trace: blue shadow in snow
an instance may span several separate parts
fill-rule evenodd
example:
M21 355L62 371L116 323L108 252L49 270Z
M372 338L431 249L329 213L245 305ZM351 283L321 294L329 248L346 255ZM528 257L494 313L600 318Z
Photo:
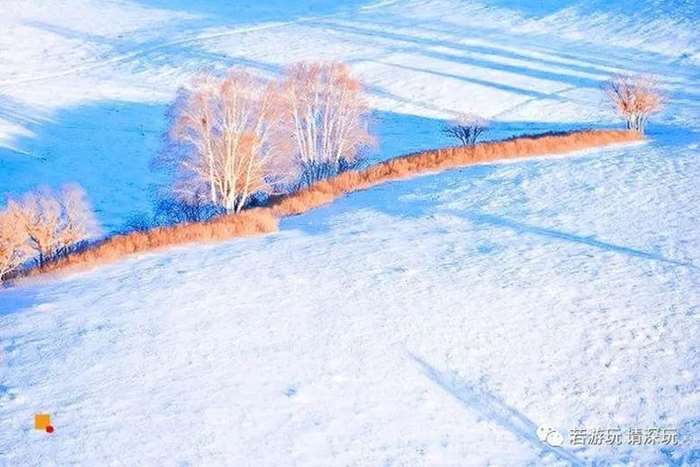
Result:
M447 209L437 209L438 200L430 195L437 190L459 184L467 184L475 178L487 176L499 168L494 165L480 165L457 169L443 173L417 177L407 180L389 182L370 189L356 192L346 196L329 205L314 210L304 215L283 219L280 226L284 229L298 229L312 235L324 233L331 229L335 218L342 214L352 212L360 206L388 215L397 220L404 218L419 218L438 213L454 215L478 224L509 229L519 234L540 236L549 239L583 245L601 251L654 261L695 270L700 269L692 262L672 259L656 253L596 239L594 235L584 236L547 227L533 225L513 220L503 216L477 211L462 211ZM488 254L492 250L485 248L481 253Z
M369 151L368 162L376 162L398 156L438 146L450 144L450 140L441 132L446 120L386 111L373 111L370 128L372 133L376 135L377 145Z
M487 224L502 227L506 227L519 233L532 234L546 237L569 242L582 244L602 250L634 257L657 261L674 265L687 267L693 269L698 269L698 267L691 263L669 259L657 254L651 253L636 249L597 240L593 236L589 237L577 235L549 228L545 228L511 220L504 217L483 213L470 213L466 216L476 223Z
M280 72L279 66L232 55L207 50L199 40L164 41L162 37L150 38L146 40L139 40L138 31L133 31L132 34L113 37L88 33L41 21L25 21L24 25L72 40L76 40L83 43L109 47L113 53L126 54L134 54L147 61L150 67L156 67L161 66L170 67L173 62L180 64L180 69L183 75L200 72L204 70L222 71L235 66L241 66L253 69L267 75L274 75ZM177 23L171 27L178 28ZM236 33L234 29L229 33ZM99 63L94 66L99 67Z
M151 169L151 162L162 146L162 139L167 123L164 115L168 104L158 104L110 101L67 108L47 118L34 118L32 109L19 108L14 102L0 100L0 117L24 126L31 133L31 137L22 137L13 142L14 149L0 146L0 195L20 195L41 186L57 188L66 183L78 183L85 189L105 232L119 231L132 215L151 211L154 189L167 181L167 175ZM371 123L378 136L378 146L367 153L369 163L377 162L384 155L397 155L447 143L441 131L443 121L389 112L375 112ZM265 64L254 63L259 67Z
M466 381L454 374L441 371L414 354L409 353L409 357L413 360L421 372L432 382L457 400L467 409L511 432L520 440L529 444L542 455L551 454L571 465L612 465L630 463L629 453L622 453L618 459L605 458L582 460L569 450L561 447L557 447L541 442L536 433L538 425L521 412L509 405L501 398L486 388L483 384ZM684 454L678 455L678 449L673 447L660 447L657 452L663 459L663 465L680 466L696 465L700 458L700 449L693 447ZM691 418L684 421L678 428L679 440L692 440L700 429L700 420Z
M699 268L691 262L669 258L657 253L596 239L594 235L581 235L544 226L533 225L500 215L476 210L458 210L439 208L440 201L439 196L443 191L473 183L516 183L526 174L515 174L513 181L505 181L498 177L488 182L489 175L503 168L500 164L481 164L384 183L367 190L361 190L342 197L327 205L298 216L282 219L281 229L297 229L312 235L328 232L339 216L357 211L358 206L388 215L393 219L418 218L440 213L446 213L460 217L475 224L510 229L520 234L540 236L549 239L583 245L598 250L693 269ZM392 141L400 140L415 131L422 131L421 138L416 139L408 152L412 152L428 147L438 147L450 142L440 132L443 121L383 112L379 117L384 120L383 131L392 131ZM495 125L489 134L499 139L522 133L533 133L569 129L578 125L550 125L525 122L509 122ZM522 161L527 165L529 175L536 173L548 164L557 164L556 160ZM393 150L401 146L379 147L379 153L374 155L374 161L388 159L397 155ZM567 159L568 164L587 164L586 157ZM664 130L659 130L661 134L666 134ZM483 253L490 253L487 248Z
M134 0L145 7L168 10L203 16L214 19L226 24L247 23L257 23L271 21L290 21L302 17L328 15L353 10L367 3L367 0L345 0L341 2L334 0L308 0L292 2L285 0L246 0L224 1L200 0Z
M410 358L414 361L423 374L431 381L456 399L466 408L509 431L520 440L529 444L542 455L551 454L564 461L576 466L587 464L565 448L551 446L540 441L536 433L538 426L525 415L509 405L503 400L479 385L460 380L454 375L448 374L440 371L417 356L409 354Z
M165 105L109 101L91 105L85 105L65 109L43 121L21 122L33 135L13 142L16 150L0 146L0 195L19 195L43 185L55 188L67 183L78 183L86 190L89 198L105 231L115 230L134 212L151 209L151 185L159 181L159 175L152 172L149 167L152 158L160 148L165 122Z
M0 317L14 313L32 307L36 302L35 288L27 288L23 287L15 288L4 288L0 284Z
M631 60L628 52L602 45L592 49L577 42L565 41L573 49L571 53L562 52L561 48L553 49L544 38L535 36L509 35L502 30L485 27L470 30L466 36L463 26L434 19L418 22L393 17L390 23L378 17L358 15L351 25L337 22L332 19L320 19L306 23L320 28L329 29L370 39L379 37L387 42L381 55L374 57L374 61L391 67L400 65L383 62L384 58L396 53L403 54L409 53L454 64L467 65L560 83L564 88L550 93L537 91L527 86L478 80L471 76L444 72L439 69L400 66L413 71L433 74L535 98L562 100L561 93L576 87L599 88L600 83L621 67L635 73L644 73L648 68L638 63L642 58L657 67L662 63L668 62L669 58L650 52L635 54L635 60ZM674 98L693 100L698 96L683 86L672 85ZM465 44L462 39L469 37L489 38L494 45ZM687 64L681 69L674 67L674 73L692 75L697 67ZM420 31L441 35L437 39L414 33ZM444 36L454 36L454 41Z
M408 53L420 55L428 58L500 71L552 81L556 81L571 86L596 87L600 85L600 81L575 74L584 71L591 74L591 69L556 63L556 69L571 69L567 72L556 72L553 67L549 70L525 65L526 62L541 62L530 56L519 56L515 53L498 48L463 44L443 39L432 39L374 27L362 27L362 22L352 26L328 20L310 21L312 25L361 36L378 37L392 41L396 44L384 48L385 56L394 53ZM469 76L445 73L434 69L427 69L383 62L382 60L374 60L384 65L457 79L485 86L531 97L545 97L557 99L556 95L541 93L522 87L510 86L492 81L479 80ZM509 64L505 59L521 59L521 64L517 65ZM453 52L435 51L434 47L449 48ZM372 23L365 20L365 24L372 25Z

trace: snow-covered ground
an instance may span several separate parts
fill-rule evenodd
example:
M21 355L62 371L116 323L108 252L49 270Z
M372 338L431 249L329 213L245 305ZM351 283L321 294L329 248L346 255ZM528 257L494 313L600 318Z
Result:
M0 6L0 192L20 193L39 185L77 181L86 188L107 230L117 230L132 213L149 209L151 186L161 180L147 168L165 125L163 113L176 88L200 69L240 65L273 76L287 63L309 58L347 61L369 86L379 140L374 159L447 143L439 131L444 120L463 110L496 119L490 137L614 122L601 103L599 82L620 71L657 73L669 96L668 110L651 125L649 143L555 159L483 166L393 183L347 197L332 205L282 222L280 234L141 255L95 270L0 291L0 465L398 465L700 464L700 230L700 7L696 1L602 1L488 2L445 0L324 1L4 0ZM573 446L567 436L575 428L677 428L680 445L618 446ZM561 449L541 443L535 432L539 425L552 426L566 436ZM33 430L33 413L50 412L57 431L50 435Z

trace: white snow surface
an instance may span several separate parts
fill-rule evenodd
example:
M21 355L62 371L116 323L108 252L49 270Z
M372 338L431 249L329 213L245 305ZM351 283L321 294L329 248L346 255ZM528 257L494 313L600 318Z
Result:
M668 109L651 123L648 142L562 157L478 166L386 184L282 222L280 233L139 255L90 271L40 279L0 292L0 465L163 465L338 466L700 465L700 184L700 13L697 1L544 1L370 0L364 1L2 0L0 12L0 192L18 194L42 184L80 183L85 187L107 232L119 229L131 214L149 209L151 187L163 179L148 168L165 126L164 112L176 89L200 70L243 66L272 77L294 60L337 59L349 63L368 85L379 142L372 161L446 143L440 125L459 112L474 112L493 119L492 139L521 133L615 124L614 115L601 104L599 83L618 71L656 73L668 97ZM678 446L573 446L568 435L575 428L677 428ZM537 426L553 427L565 436L560 449L540 442ZM56 431L51 434L33 430L33 414L50 412Z

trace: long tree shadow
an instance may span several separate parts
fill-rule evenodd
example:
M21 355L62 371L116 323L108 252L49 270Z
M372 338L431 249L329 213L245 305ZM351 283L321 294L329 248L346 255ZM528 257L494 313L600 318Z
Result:
M17 196L42 186L57 188L62 184L79 183L86 191L105 233L119 231L132 216L151 212L155 190L168 181L168 175L151 170L151 160L162 148L162 138L169 124L166 116L167 102L140 102L109 100L64 108L50 114L37 108L28 106L8 96L0 95L0 126L5 122L18 128L16 136L10 135L0 139L0 207L4 206L5 196ZM239 65L267 75L279 73L279 68L267 63L203 51L191 44L181 44L168 51L173 54L181 53L187 56L191 53L201 52L205 61L227 66ZM32 26L71 38L95 42L101 39L76 31L35 22ZM119 41L110 44L115 47Z
M527 443L540 453L540 457L547 454L551 454L573 465L585 465L585 462L566 449L546 444L540 441L536 433L538 426L524 414L513 407L509 406L505 401L493 393L478 385L459 379L454 375L443 372L437 369L418 356L409 353L409 357L413 360L424 375L434 383L456 399L461 402L464 407L477 413L481 416L514 434L518 439Z
M692 263L670 259L658 254L648 252L595 239L595 238L573 234L550 228L545 228L524 223L491 214L474 212L475 213L468 213L467 217L476 223L487 224L511 229L519 233L532 234L569 242L582 244L602 250L634 257L667 263L677 266L682 266L697 270L699 268Z
M423 184L430 190L434 183L431 179L445 174L427 175L424 180L407 183L403 181L390 182L368 191L357 192L329 206L317 209L305 215L283 220L282 226L286 229L299 229L311 234L317 234L329 231L332 226L332 219L340 213L352 211L353 206L363 206L377 209L398 219L413 217L417 218L438 212L435 201L411 199L407 201L400 200L405 196L421 191ZM606 252L659 262L695 270L700 268L690 261L677 260L655 253L596 239L594 235L584 236L547 227L536 226L497 215L475 211L466 212L439 208L439 213L450 214L470 220L474 223L510 229L520 234L533 235L582 245ZM451 176L466 178L485 175L496 169L492 164L461 169Z
M583 56L576 56L561 53L561 50L544 46L535 38L530 38L527 44L522 44L522 37L515 38L504 34L498 30L486 28L488 37L495 40L487 46L479 44L467 44L459 42L444 41L442 46L462 52L475 52L481 54L491 55L505 59L521 60L540 65L567 69L573 72L592 73L608 73L620 70L619 63L614 60L606 61L592 61ZM401 27L416 31L423 31L429 33L462 37L465 29L461 26L433 19L428 22L421 22L417 24L414 20L403 17L395 18L389 22L374 18L370 20L360 17L354 23L387 29ZM476 37L481 36L477 31L472 31Z
M499 48L453 42L442 38L434 39L395 32L388 29L365 28L343 24L328 20L321 20L309 23L315 25L361 36L375 36L390 40L402 45L386 48L387 53L401 52L421 55L425 57L500 71L552 81L556 81L569 86L597 87L601 81L580 75L584 73L590 75L598 73L591 69L580 66L571 66L567 63L557 62L546 62L541 59ZM455 52L438 51L427 47L439 48L443 50L448 49ZM519 60L518 65L512 64L513 60ZM550 69L542 69L544 64ZM533 91L528 89L519 89L523 91ZM540 65L533 67L532 63Z
M619 72L624 69L637 73L647 72L650 65L657 66L661 63L669 61L670 57L656 52L635 50L631 54L629 49L603 44L593 45L589 42L558 37L556 46L552 46L551 36L544 34L517 34L509 33L507 28L481 23L476 29L471 25L468 29L472 37L487 38L491 43L488 49L493 48L505 57L520 58L538 63L560 66L585 71ZM465 25L451 22L449 18L430 18L419 21L407 16L392 16L388 22L377 17L359 16L353 19L353 27L363 24L371 29L366 33L371 34L377 26L388 33L399 27L412 31L460 37L465 37ZM446 46L457 49L470 50L474 46L461 43L447 41ZM697 67L689 63L689 71ZM531 9L534 5L528 4L527 9ZM490 53L495 50L483 50ZM531 52L537 53L534 57Z
M610 253L697 270L698 266L688 259L669 258L660 253L597 238L595 231L588 235L565 231L552 226L536 225L496 212L488 212L480 209L478 204L467 205L458 209L443 204L440 193L472 185L476 191L483 185L510 183L496 177L490 182L490 175L502 169L503 165L495 163L485 163L437 173L430 173L384 183L370 189L354 192L335 200L332 204L315 209L303 215L282 219L281 229L297 229L313 235L328 232L340 220L361 208L390 216L397 221L404 219L418 219L438 213L451 215L466 220L475 228L482 226L512 230L519 234L536 236L551 240L581 245L605 253ZM412 151L449 144L440 131L443 121L386 113L381 113L383 131L393 127L397 132L391 132L387 143L375 156L375 161L391 158L407 148ZM502 139L521 133L562 131L571 127L561 124L539 124L531 122L505 122L496 124L492 131L497 139ZM544 159L513 162L526 165L528 169L517 177L531 177L548 171L552 164L566 163L585 166L590 159L587 155L562 161ZM412 146L401 140L408 134L415 137L420 134L421 138L414 138ZM615 149L602 149L612 158L617 158ZM663 127L658 127L659 132L671 131Z
M475 84L531 98L563 100L563 99L555 95L524 88L501 83L494 82L467 76L454 74L427 68L423 68L407 65L391 63L383 61L367 60L368 62L405 70L425 74L429 74L440 77L454 79L469 83Z
M390 22L358 16L352 25L324 19L308 23L360 36L377 37L394 42L385 48L385 55L396 52L412 53L446 61L482 67L561 83L568 86L595 88L611 74L628 72L641 73L648 71L648 66L638 64L641 59L657 68L670 58L651 52L635 55L635 60L631 60L629 54L621 54L619 49L596 46L602 53L592 54L590 48L578 43L564 40L575 53L569 53L547 46L543 38L530 35L524 44L522 36L508 35L497 29L482 27L477 30L470 29L471 37L488 37L493 43L489 46L467 43L462 40L466 38L463 27L442 21L432 19L418 23L402 17L394 18ZM684 75L683 69L673 67L668 69L675 77L660 75L660 82L674 85L673 94L677 97L692 98L697 95L688 89L688 83L674 75ZM442 37L426 37L396 29L397 27L440 35ZM689 65L685 70L685 75L692 74L695 67Z

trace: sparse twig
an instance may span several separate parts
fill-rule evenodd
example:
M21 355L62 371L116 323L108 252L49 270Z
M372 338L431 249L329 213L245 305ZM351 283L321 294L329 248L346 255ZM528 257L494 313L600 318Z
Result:
M635 76L619 75L608 81L603 85L603 89L618 113L625 119L627 128L643 134L650 115L658 112L663 108L664 98L659 88L658 82L654 77L646 75Z

